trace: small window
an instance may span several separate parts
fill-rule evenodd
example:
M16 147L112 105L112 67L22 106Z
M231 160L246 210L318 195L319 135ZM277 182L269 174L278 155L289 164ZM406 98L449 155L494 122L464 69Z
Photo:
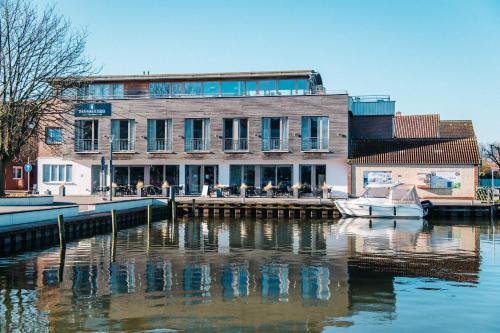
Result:
M43 167L43 182L72 182L72 173L73 175L72 165L67 165L63 164L59 165L45 164L41 167Z
M23 168L20 166L14 166L12 170L12 179L17 180L22 179Z
M62 129L63 128L47 128L46 131L46 143L49 144L60 144L63 142Z

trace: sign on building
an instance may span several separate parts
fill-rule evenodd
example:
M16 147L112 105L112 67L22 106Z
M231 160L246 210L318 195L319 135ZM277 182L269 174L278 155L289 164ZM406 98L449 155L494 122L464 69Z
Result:
M111 103L81 103L76 106L75 113L75 117L90 117L111 116Z
M392 172L390 171L365 171L363 175L363 186L366 187L369 185L373 186L380 185L384 185L391 184L392 182Z

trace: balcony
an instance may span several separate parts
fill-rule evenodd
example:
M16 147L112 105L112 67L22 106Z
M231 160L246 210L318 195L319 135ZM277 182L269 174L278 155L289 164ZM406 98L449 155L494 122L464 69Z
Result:
M135 145L133 141L128 139L116 139L118 140L113 140L112 144L112 148L113 152L133 152L135 148Z
M75 152L79 153L92 152L97 152L99 148L98 139L76 139L75 142Z
M288 141L287 139L275 138L262 138L262 151L288 151Z
M209 146L209 142L208 138L198 138L194 139L185 139L185 152L203 152L208 151Z
M156 139L158 138L148 138L147 147L147 151L150 152L167 152L172 151L172 141L168 139L162 138Z
M302 145L301 147L302 151L327 151L328 149L328 138L327 138L308 137L310 138L303 138L302 141Z
M230 138L228 139L224 139L224 144L223 148L225 152L241 152L248 151L248 139L234 139Z

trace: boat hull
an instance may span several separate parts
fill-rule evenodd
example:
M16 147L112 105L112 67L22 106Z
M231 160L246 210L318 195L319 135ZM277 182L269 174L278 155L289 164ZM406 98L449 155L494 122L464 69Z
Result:
M342 216L349 217L354 217L395 218L393 217L402 218L413 218L418 219L422 218L426 215L426 211L420 206L415 204L393 205L386 205L378 203L362 202L356 202L356 200L336 200L335 203Z

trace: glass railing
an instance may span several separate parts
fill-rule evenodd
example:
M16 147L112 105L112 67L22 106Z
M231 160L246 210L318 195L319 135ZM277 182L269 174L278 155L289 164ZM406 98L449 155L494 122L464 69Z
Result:
M228 139L224 139L224 151L247 151L248 149L248 139L234 139L230 138Z
M288 141L287 139L277 138L262 138L262 150L265 151L279 151L288 150Z
M304 151L321 150L328 150L328 138L307 137L309 138L303 138L302 141L302 148L300 148Z
M148 138L147 150L150 152L161 151L171 151L172 149L172 144L171 140L163 138Z
M197 138L193 139L185 139L185 152L202 151L208 151L209 143L209 142L208 138Z
M98 139L76 139L75 142L75 152L91 152L98 151L99 148Z
M132 151L136 148L135 147L134 141L127 139L116 139L118 140L113 140L112 145L113 151L116 152L121 152Z

